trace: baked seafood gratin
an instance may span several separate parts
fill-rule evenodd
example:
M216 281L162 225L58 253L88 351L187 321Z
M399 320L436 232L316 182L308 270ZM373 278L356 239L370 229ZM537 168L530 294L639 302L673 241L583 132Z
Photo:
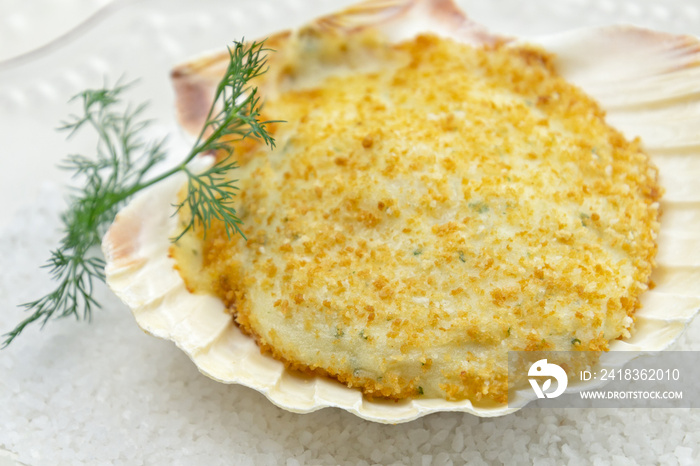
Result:
M195 241L176 243L172 249L187 285L195 292L214 294L222 299L244 332L254 336L261 348L295 368L330 375L373 396L400 398L422 395L435 398L507 401L507 350L606 350L610 340L629 336L640 292L646 290L656 250L659 187L655 170L636 140L630 143L606 123L597 103L558 76L545 52L525 46L475 47L428 35L391 46L378 37L341 38L310 34L287 39L290 60L261 87L278 89L278 96L267 92L265 115L286 121L272 129L278 147L271 153L264 143L237 146L233 155L239 161L240 215L247 241L240 236L228 238L222 223L207 231L201 246ZM317 74L330 76L312 84ZM352 69L355 62L367 70Z
M557 58L542 48L491 35L465 19L449 1L371 2L269 39L271 69L256 82L265 102L263 119L285 120L270 128L278 144L274 151L249 139L235 145L233 155L241 167L233 173L240 189L238 208L246 238L229 237L217 223L204 236L191 234L168 248L169 257L158 259L179 271L172 280L186 283L187 291L159 298L157 305L200 299L217 310L216 325L227 318L256 341L262 351L301 373L333 378L364 393L365 399L430 400L493 409L507 403L508 350L606 351L615 343L633 336L642 294L648 289L657 250L661 193L656 170L638 138L626 138L606 122L606 114L596 101L558 74ZM226 55L214 55L178 67L173 73L183 127L198 132ZM222 340L234 325L224 324L190 354L194 359ZM134 224L118 218L105 243L114 245ZM197 304L174 312L173 329L204 310ZM105 247L114 264L133 253L118 245ZM214 358L221 366L236 358L236 343ZM178 219L169 219L167 227L174 231Z

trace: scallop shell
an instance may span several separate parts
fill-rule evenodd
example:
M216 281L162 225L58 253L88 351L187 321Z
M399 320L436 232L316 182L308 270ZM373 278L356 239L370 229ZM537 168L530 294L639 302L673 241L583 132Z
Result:
M700 173L700 42L695 37L670 35L632 27L610 27L584 30L527 40L556 53L556 65L561 74L596 98L608 112L608 121L630 137L640 136L659 169L661 184L666 188L656 268L652 278L657 286L644 294L633 337L611 344L611 351L656 351L665 349L679 337L700 308L700 188L695 182ZM433 412L460 411L486 417L504 415L516 410L505 405L475 406L468 400L417 399L399 402L369 401L357 391L328 378L302 376L285 369L283 364L260 352L254 341L240 332L218 298L188 293L168 254L169 236L176 227L172 204L184 179L171 178L140 194L120 212L103 240L108 285L130 307L139 326L151 335L171 340L191 358L202 373L220 382L241 384L259 391L275 404L291 412L309 412L326 407L339 407L369 420L385 423L405 422ZM307 28L352 34L365 28L377 28L395 40L412 37L419 32L432 32L474 44L518 40L493 35L464 16L450 0L381 0L367 2L311 23ZM173 72L181 124L188 130L198 130L229 55L223 51L180 65ZM268 44L282 44L289 31L272 36Z

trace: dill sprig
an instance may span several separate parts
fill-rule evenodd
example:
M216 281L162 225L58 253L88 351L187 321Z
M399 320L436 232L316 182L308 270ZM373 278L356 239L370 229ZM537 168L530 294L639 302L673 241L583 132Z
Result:
M214 100L221 103L220 108L215 104L209 110L205 124L198 137L191 154L180 167L188 177L186 198L178 206L178 211L186 206L192 214L184 229L175 239L176 241L199 223L203 227L205 234L213 219L223 221L228 238L237 233L246 238L240 229L241 221L237 216L233 205L236 189L235 184L236 180L226 180L226 174L237 167L236 162L229 162L229 157L224 158L204 172L197 174L188 169L186 165L199 153L221 150L231 153L232 149L231 143L249 137L253 137L262 141L274 149L275 141L266 131L266 127L271 121L259 122L260 98L257 93L257 88L250 88L247 82L267 71L265 53L268 49L263 48L263 43L255 43L247 49L238 42L235 47L229 49L230 60L224 77L217 86Z
M134 194L176 173L183 172L187 175L187 190L185 199L176 206L178 212L185 207L190 217L181 233L171 240L176 241L189 231L199 226L206 230L215 219L223 222L228 235L242 234L241 223L233 204L237 189L235 180L228 179L228 173L238 166L227 157L201 172L193 171L189 164L197 155L222 150L231 155L231 143L249 137L257 138L273 148L275 143L265 128L270 121L260 121L260 99L256 89L249 85L250 80L267 71L264 42L236 42L229 48L230 62L222 80L217 87L214 100L202 129L191 150L180 164L156 177L148 178L152 168L165 158L165 139L148 142L141 136L151 121L141 118L146 104L122 109L121 95L130 86L117 83L113 88L85 91L72 98L82 100L82 116L71 116L59 129L69 132L69 137L85 127L91 127L99 135L95 159L79 155L70 155L61 166L85 183L80 187L71 189L68 208L61 216L63 236L44 267L49 269L52 279L58 283L55 289L42 298L20 305L30 314L4 337L3 348L7 346L30 324L40 321L43 327L50 319L70 316L90 320L93 309L101 306L92 296L96 281L104 281L104 261L99 252L100 241L119 209Z

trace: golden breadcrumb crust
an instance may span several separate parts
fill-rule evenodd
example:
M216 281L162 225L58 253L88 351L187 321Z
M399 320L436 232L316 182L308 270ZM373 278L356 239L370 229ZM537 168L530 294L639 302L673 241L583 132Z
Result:
M273 152L250 140L234 148L241 167L234 175L240 188L239 207L247 240L227 237L222 225L214 225L203 242L172 249L190 289L220 296L244 332L254 336L261 348L295 369L332 376L372 397L404 398L417 396L504 402L507 398L507 350L606 350L609 341L630 336L640 294L647 288L656 252L660 193L656 171L636 140L630 142L604 122L604 113L593 100L558 76L547 53L527 45L476 48L431 36L423 36L394 46L370 36L351 44L315 37L297 39L286 66L267 75L265 116L287 122L272 126L278 145Z

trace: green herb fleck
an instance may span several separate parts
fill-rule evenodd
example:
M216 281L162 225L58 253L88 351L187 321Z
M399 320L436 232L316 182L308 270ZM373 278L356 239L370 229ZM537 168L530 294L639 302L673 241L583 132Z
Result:
M574 345L580 345L581 343L581 341L577 338L573 338L575 339L571 340L571 344Z
M488 205L481 201L477 202L473 202L468 204L469 207L475 210L480 214L485 213L489 211L489 209Z
M335 335L334 335L336 339L337 339L341 338L344 334L344 331L338 327L336 325L335 331Z
M422 249L417 249L413 251L413 255L416 256L418 256L422 254Z
M466 263L466 260L465 255L463 251L459 251L458 253L460 261L463 261L461 262Z
M586 221L590 219L590 216L588 214L584 213L580 213L580 217L582 225L585 227L587 227L587 223Z
M420 385L418 388L418 394L420 395L424 395L424 392L422 387Z
M368 338L368 336L365 336L364 331L364 329L359 332L359 336L365 340L369 339Z

